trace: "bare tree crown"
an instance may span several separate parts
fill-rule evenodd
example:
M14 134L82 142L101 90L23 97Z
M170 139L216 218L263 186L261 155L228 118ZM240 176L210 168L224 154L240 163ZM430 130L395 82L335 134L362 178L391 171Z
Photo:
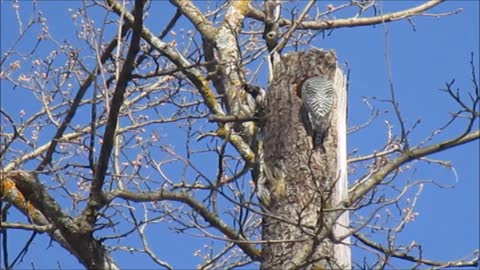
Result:
M478 249L460 258L431 258L424 254L422 243L399 241L406 227L415 225L419 201L427 185L442 187L436 180L417 179L414 173L436 165L457 173L454 166L439 154L466 144L477 146L479 137L480 97L477 64L478 50L470 56L469 74L455 74L470 82L470 88L460 87L452 78L436 78L437 82L448 81L436 95L445 95L456 111L445 113L444 123L418 141L420 121L413 122L404 115L410 108L399 101L402 92L397 89L387 41L384 49L386 97L374 97L366 90L363 101L370 115L363 123L347 126L347 90L356 89L349 79L350 71L336 52L320 41L367 26L383 29L386 41L393 22L401 21L414 30L427 20L462 17L462 2L446 3L442 0L408 2L408 7L386 1L294 1L262 0L193 1L189 0L152 1L88 0L69 3L69 23L52 16L52 3L41 1L9 1L1 3L7 26L2 28L1 83L0 178L0 269L26 268L32 249L46 248L31 245L41 237L52 240L53 246L65 250L86 269L121 269L126 257L141 254L150 260L143 267L181 268L186 266L166 255L170 248L161 235L193 237L202 241L201 246L184 245L199 269L227 269L245 267L268 269L319 269L417 267L447 268L478 267ZM302 86L310 76L325 76L329 82L323 94L336 94L322 105L329 116L310 128L306 121L314 122ZM347 137L362 136L366 130L376 130L375 151L366 153L367 145L347 146ZM321 130L323 151L316 151L311 140ZM32 236L19 246L17 240L26 233Z

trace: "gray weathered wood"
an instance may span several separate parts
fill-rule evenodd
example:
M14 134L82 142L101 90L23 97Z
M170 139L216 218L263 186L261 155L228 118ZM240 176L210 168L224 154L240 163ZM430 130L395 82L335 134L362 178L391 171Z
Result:
M263 130L263 163L263 173L265 178L261 184L269 196L262 200L265 211L263 222L263 240L271 241L263 245L262 256L262 269L339 269L351 268L350 257L350 247L341 243L335 244L338 237L348 235L348 212L335 221L331 217L338 211L332 211L333 206L346 196L346 141L345 137L346 125L346 102L345 75L337 68L335 54L330 51L315 51L291 53L282 57L280 63L275 67L274 78L268 89L265 122ZM296 96L295 89L304 77L323 75L334 81L337 93L331 120L330 130L324 141L325 152L312 149L311 133L307 129L306 118L300 98ZM348 244L349 239L344 237L343 242Z

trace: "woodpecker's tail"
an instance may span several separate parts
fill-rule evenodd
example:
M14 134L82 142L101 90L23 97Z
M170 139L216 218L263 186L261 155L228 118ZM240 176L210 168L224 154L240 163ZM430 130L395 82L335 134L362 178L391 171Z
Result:
M324 143L328 133L328 127L327 129L323 129L322 132L316 131L313 132L313 150L325 152L325 147Z

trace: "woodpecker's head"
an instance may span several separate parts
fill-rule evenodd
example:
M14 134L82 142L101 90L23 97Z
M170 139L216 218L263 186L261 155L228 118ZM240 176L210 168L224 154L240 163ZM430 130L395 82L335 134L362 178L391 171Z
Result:
M302 98L302 89L303 83L309 78L313 76L305 75L301 77L301 78L297 83L295 89L294 89L297 96L297 97Z

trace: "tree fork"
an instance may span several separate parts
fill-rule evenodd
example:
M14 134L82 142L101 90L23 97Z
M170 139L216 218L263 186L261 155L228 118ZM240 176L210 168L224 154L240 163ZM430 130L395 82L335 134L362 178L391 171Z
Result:
M348 230L348 212L337 208L340 201L347 197L346 152L346 78L337 66L335 53L331 51L315 50L313 51L289 53L282 57L274 69L273 80L267 92L265 123L263 130L263 155L256 155L264 159L257 162L263 175L257 179L258 189L263 191L262 205L266 214L263 219L263 240L269 241L263 245L261 269L350 269L351 263ZM303 78L323 75L332 80L335 90L335 100L330 119L329 131L324 140L324 151L313 149L312 135L308 128L307 117L302 106L302 101L296 94L296 90ZM338 216L338 211L345 212L336 221L333 216Z

